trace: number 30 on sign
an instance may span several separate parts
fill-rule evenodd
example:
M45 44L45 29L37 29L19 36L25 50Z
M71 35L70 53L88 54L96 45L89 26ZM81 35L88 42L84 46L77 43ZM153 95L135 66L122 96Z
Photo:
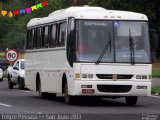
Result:
M17 51L13 49L9 49L11 50L6 51L5 57L8 62L14 62L18 59L19 55Z

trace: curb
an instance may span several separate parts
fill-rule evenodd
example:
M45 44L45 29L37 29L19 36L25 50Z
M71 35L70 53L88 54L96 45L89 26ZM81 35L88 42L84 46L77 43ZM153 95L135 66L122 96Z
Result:
M152 95L156 96L160 96L160 93L152 93Z

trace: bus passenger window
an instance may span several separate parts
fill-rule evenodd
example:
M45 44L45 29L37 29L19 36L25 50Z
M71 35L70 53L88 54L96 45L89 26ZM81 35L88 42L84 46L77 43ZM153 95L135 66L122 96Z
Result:
M34 45L35 39L35 29L33 27L31 30L31 35L30 40L28 44L29 45L29 49L34 49L35 43Z
M51 33L50 37L51 36L49 44L49 47L56 47L57 41L57 25L52 25L50 35Z
M42 44L42 48L48 48L49 46L48 41L49 43L49 26L45 26L44 28L43 26L43 37Z
M26 50L31 49L31 29L28 29L27 32L27 38L26 49L28 49Z
M60 26L59 38L58 45L59 46L61 47L65 45L66 33L66 23L61 23Z
M40 27L36 29L36 35L35 44L35 48L41 48L42 34L42 28Z

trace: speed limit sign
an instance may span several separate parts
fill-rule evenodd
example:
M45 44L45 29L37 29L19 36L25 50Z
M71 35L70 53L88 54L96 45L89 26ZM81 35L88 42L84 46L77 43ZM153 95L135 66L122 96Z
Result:
M9 49L11 50L6 51L5 57L8 62L14 62L18 59L19 55L17 51L13 49Z

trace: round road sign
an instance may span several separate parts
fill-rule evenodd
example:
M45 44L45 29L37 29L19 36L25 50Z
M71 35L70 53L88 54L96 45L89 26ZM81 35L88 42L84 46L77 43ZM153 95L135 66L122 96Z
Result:
M10 50L6 51L5 57L8 62L14 62L18 59L19 55L17 51L13 49L8 49Z

